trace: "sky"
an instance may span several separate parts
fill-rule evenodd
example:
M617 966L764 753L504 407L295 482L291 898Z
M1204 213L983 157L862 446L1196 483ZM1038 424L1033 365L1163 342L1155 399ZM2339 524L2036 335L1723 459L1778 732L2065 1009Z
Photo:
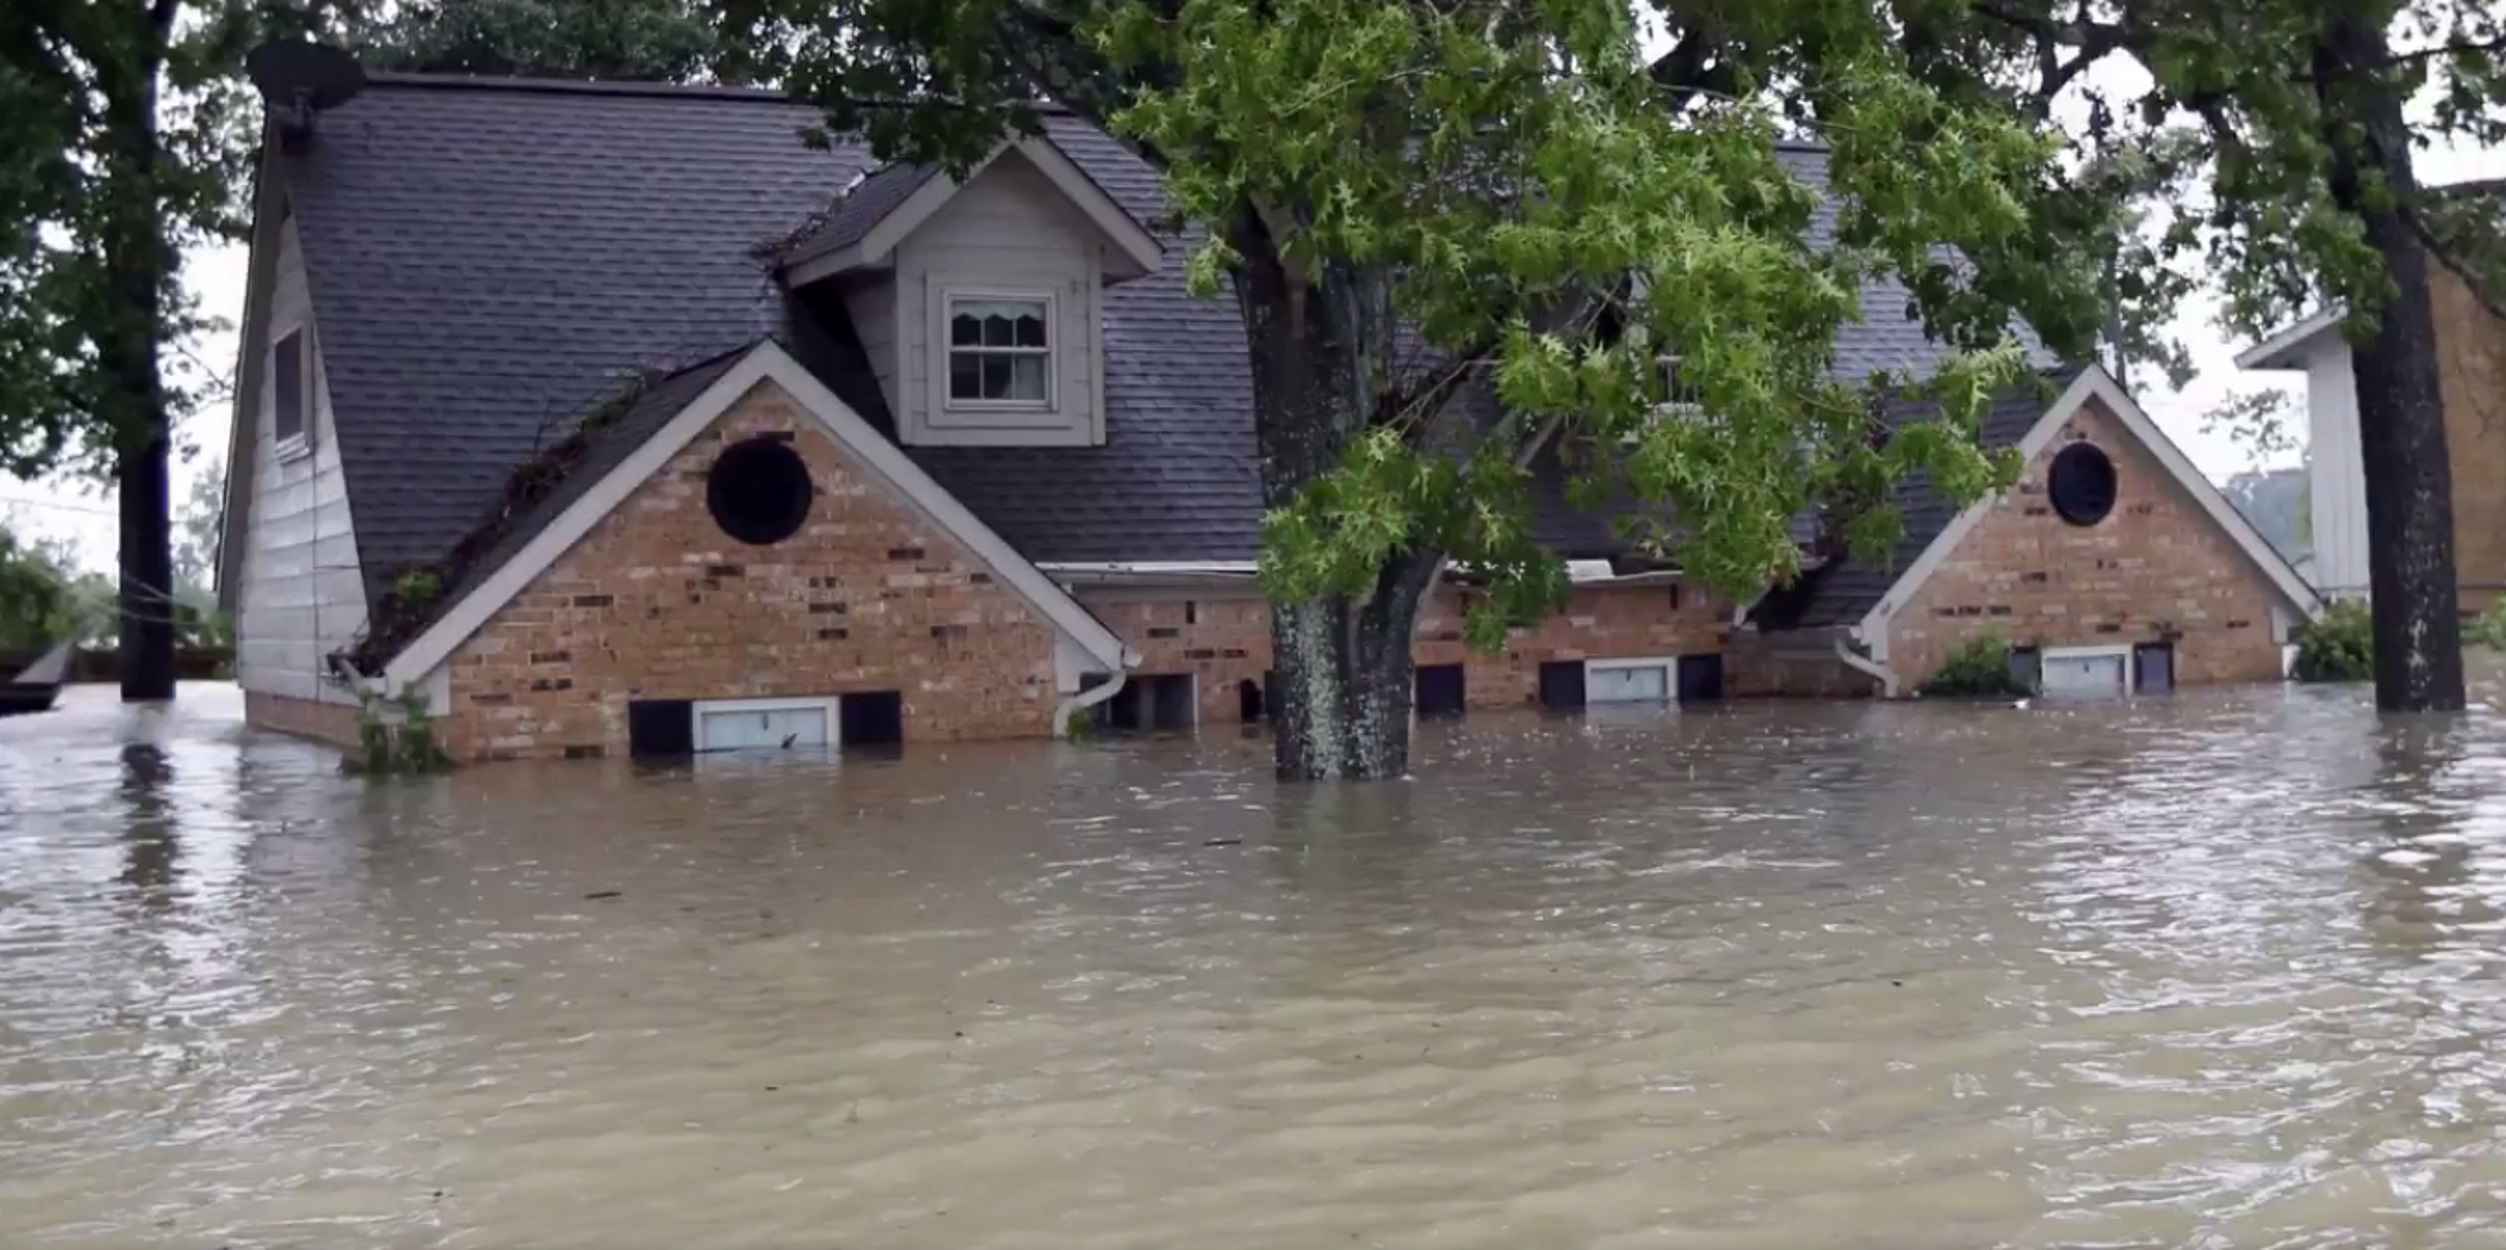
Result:
M2154 370L2141 370L2134 391L2144 408L2205 474L2218 482L2247 469L2295 464L2296 452L2261 465L2227 435L2203 430L2202 416L2232 395L2277 387L2291 391L2303 413L2304 375L2284 372L2254 373L2237 369L2233 357L2251 343L2231 338L2216 325L2219 303L2213 290L2188 300L2172 323L2174 336L2186 344L2197 372L2184 388L2174 389ZM68 540L86 566L100 570L111 567L115 546L115 500L98 485L72 482L22 482L0 477L0 520L19 533ZM231 325L242 320L249 255L240 244L197 249L185 257L186 282L206 313ZM231 403L206 406L179 429L180 438L197 446L198 454L175 466L173 498L178 511L204 469L223 464L233 414ZM2419 180L2432 185L2484 178L2506 178L2506 150L2442 144L2419 151L2417 165ZM2082 77L2128 99L2145 79L2135 64L2115 59ZM187 347L195 358L221 370L231 369L238 349L232 330L201 336Z

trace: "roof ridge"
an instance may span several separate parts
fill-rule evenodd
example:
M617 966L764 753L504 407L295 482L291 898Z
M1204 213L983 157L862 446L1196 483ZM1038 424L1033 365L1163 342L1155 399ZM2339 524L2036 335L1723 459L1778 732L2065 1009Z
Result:
M447 90L506 91L524 93L573 94L675 98L708 98L783 105L807 105L811 102L775 89L717 84L677 83L642 80L596 80L543 77L395 71L369 72L368 86Z
M368 71L367 86L444 90L502 91L529 94L572 94L655 98L712 99L785 106L818 107L816 101L775 88L708 83L688 83L626 79L582 79L547 76L495 75L440 72ZM1048 101L1036 101L1032 105L1041 116L1077 116L1065 107ZM866 108L897 106L899 101L859 100L852 102Z

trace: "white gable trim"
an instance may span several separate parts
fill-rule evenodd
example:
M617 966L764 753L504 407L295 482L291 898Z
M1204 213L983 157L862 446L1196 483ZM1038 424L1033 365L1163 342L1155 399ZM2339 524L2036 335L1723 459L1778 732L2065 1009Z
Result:
M2065 425L2092 396L2121 424L2273 584L2287 604L2309 619L2321 610L2317 594L2202 474L2101 365L2085 369L2032 426L2017 446L2023 462L2033 463ZM1887 659L1887 628L1893 619L1999 501L1999 495L1983 498L1960 512L1922 552L1855 627L1855 633L1882 663Z
M262 153L248 254L245 309L237 334L237 349L223 498L225 502L215 560L218 609L232 621L240 615L243 558L249 542L250 504L255 486L253 472L258 441L258 399L274 270L282 247L282 229L290 217L273 148ZM311 302L309 266L306 298Z
M1039 136L1018 140L1017 149L1065 195L1135 266L1137 273L1144 274L1160 267L1164 252L1157 239L1051 141Z
M2233 361L2240 369L2259 370L2296 370L2306 368L2306 359L2321 336L2338 330L2348 317L2346 307L2333 305L2273 335L2236 356Z
M1108 265L1109 274L1122 278L1154 271L1162 263L1163 249L1152 235L1054 144L1044 137L1027 137L1003 144L970 170L963 182L941 174L926 181L863 234L857 243L794 263L786 275L793 285L804 285L840 273L890 264L897 248L957 194L1007 152L1014 149L1050 181L1132 265L1127 273Z
M1109 670L1118 672L1139 660L1122 641L847 406L777 344L767 340L749 352L537 534L520 551L399 652L386 667L383 679L391 689L424 678L724 413L759 384L770 380L792 396L858 464L868 468L939 528L966 545L1002 583L1030 602L1062 633Z

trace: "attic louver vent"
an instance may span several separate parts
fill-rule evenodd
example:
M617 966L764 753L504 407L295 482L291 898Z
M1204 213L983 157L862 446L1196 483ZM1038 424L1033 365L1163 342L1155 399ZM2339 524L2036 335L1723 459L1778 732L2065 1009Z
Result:
M2085 527L2097 525L2112 512L2118 493L2117 469L2109 456L2094 444L2083 442L2070 445L2057 454L2048 471L2047 491L2056 513L2070 525Z
M789 444L762 436L734 444L723 451L708 474L706 503L715 521L729 535L743 543L759 546L775 544L795 534L807 520L815 492L806 464Z

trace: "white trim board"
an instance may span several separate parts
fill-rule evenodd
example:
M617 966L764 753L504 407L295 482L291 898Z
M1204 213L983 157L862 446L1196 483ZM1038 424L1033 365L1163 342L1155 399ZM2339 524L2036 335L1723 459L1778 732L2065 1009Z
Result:
M2306 367L2305 356L2309 355L2314 342L2325 333L2337 330L2348 318L2345 306L2333 305L2274 334L2236 356L2233 362L2242 370L2300 370Z
M1657 706L1677 710L1681 704L1679 696L1679 667L1681 656L1664 656L1613 658L1590 658L1583 661L1585 684L1585 707ZM1639 669L1659 669L1663 678L1663 696L1659 699L1623 700L1593 700L1590 695L1591 678L1595 672L1634 670Z
M2039 659L2069 659L2120 658L2129 661L2134 657L2136 643L2046 647L2037 649Z
M2065 425L2093 397L2100 400L2119 426L2131 434L2275 587L2287 604L2309 619L2321 610L2320 598L2100 365L2084 369L2025 434L2017 448L2023 462L2032 464ZM2002 498L1993 494L1963 509L1901 574L1873 608L1855 625L1854 634L1870 648L1875 662L1887 661L1887 629L1893 619Z
M708 745L705 723L707 716L712 714L769 713L779 711L818 711L825 719L826 747L832 751L842 746L841 696L697 700L691 702L689 728L694 751L699 753L730 748L719 748Z
M1014 149L1054 185L1071 205L1078 209L1133 267L1129 272L1108 271L1109 278L1134 277L1156 270L1163 261L1163 250L1157 239L1048 138L1033 136L1004 143L969 170L963 182L941 173L925 181L852 244L795 260L785 268L788 282L796 287L856 269L889 265L897 247L1004 154Z
M761 382L773 381L811 414L856 463L872 472L939 529L966 545L1002 584L1027 600L1058 629L1111 672L1127 668L1139 659L1119 638L869 425L776 343L768 339L751 349L676 415L529 540L524 547L400 651L387 665L382 680L392 689L427 675L690 443Z
M267 143L260 154L252 229L248 244L245 307L238 328L223 500L227 501L215 560L219 609L232 620L240 613L243 558L249 544L250 503L255 485L253 470L258 439L258 403L265 332L277 261L283 248L283 231L290 217L277 168L276 145ZM308 308L313 306L310 271L306 276Z

